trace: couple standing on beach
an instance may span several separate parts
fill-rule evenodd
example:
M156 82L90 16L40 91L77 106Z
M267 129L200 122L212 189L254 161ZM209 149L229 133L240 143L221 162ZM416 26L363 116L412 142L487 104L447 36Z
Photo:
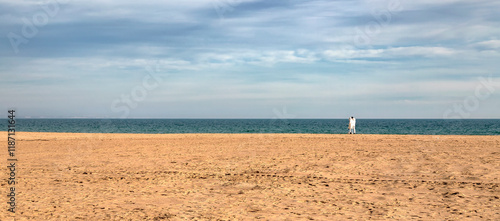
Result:
M356 134L355 126L356 122L356 120L352 115L349 119L349 123L348 127L349 131L349 134Z

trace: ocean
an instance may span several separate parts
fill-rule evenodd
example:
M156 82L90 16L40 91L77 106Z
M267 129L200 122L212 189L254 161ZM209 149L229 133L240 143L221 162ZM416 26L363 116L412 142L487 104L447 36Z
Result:
M63 132L86 133L135 133L158 134L185 133L300 133L323 134L347 134L348 119L16 119L16 131L37 132ZM411 134L434 135L500 135L500 119L477 119L455 120L433 119L357 119L356 130L357 134ZM7 131L7 119L0 122L0 127Z

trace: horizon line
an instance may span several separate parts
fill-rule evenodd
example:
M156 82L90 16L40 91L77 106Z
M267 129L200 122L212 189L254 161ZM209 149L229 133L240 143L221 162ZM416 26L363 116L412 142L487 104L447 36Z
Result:
M136 119L156 119L161 120L159 119L172 120L334 120L338 119L340 120L347 119L350 117L340 118L275 118L277 117L271 118L195 118L197 117L189 118L172 118L150 117L142 117L120 118L96 117L16 117L16 119L104 119L115 119L119 120ZM379 120L438 120L500 120L500 118L362 118L356 117L356 119Z

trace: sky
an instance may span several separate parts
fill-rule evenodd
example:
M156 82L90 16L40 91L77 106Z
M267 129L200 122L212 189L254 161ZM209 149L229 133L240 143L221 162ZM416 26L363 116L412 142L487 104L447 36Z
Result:
M238 0L132 1L128 0L43 0L0 0L0 106L6 111L13 107L20 118L347 118L354 115L358 118L500 118L500 0L418 0L358 0L317 1L287 0L280 1Z

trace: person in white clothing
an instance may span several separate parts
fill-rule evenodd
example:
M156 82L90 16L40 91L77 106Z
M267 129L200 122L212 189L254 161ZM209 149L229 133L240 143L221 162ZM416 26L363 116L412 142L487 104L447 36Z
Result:
M352 115L349 119L349 124L348 128L349 130L349 134L356 134L355 126L356 122L356 120Z

